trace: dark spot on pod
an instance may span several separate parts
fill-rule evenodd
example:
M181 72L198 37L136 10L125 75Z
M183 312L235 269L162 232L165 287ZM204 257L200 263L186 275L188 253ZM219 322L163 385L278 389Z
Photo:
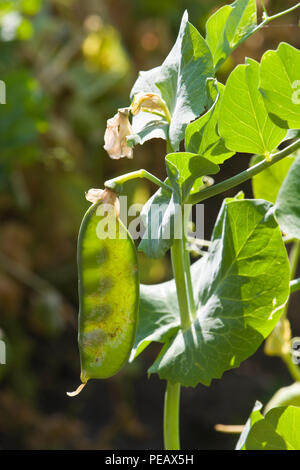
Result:
M107 277L99 279L98 284L98 293L103 294L110 290L112 288L113 284L113 282L111 278L108 278Z
M112 312L112 307L108 304L102 304L104 305L99 305L93 308L93 309L89 315L87 321L98 322L100 322L107 318Z
M109 257L109 253L106 247L102 247L96 257L97 263L102 264L106 261L107 261Z
M121 329L119 328L117 328L112 331L108 333L108 336L111 338L109 339L113 339L121 333Z

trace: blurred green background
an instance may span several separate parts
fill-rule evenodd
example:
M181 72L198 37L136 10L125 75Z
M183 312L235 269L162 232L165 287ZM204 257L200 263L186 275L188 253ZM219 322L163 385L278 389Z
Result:
M154 344L134 363L125 367L117 376L105 381L91 381L79 398L69 399L64 392L75 389L79 382L79 359L77 347L77 302L76 238L81 219L88 205L83 193L92 187L103 187L104 180L134 169L145 168L160 177L164 177L164 143L156 139L134 149L134 160L111 161L103 148L103 137L107 119L113 116L118 108L129 104L129 93L139 71L161 64L175 40L183 11L188 8L191 22L204 34L205 21L209 14L227 2L188 0L0 0L0 79L6 82L6 104L0 104L0 332L7 345L7 365L0 365L0 449L162 449L162 415L164 384L156 377L147 378L146 371L161 347ZM238 438L213 431L215 423L238 424L244 423L256 399L266 402L278 387L292 383L279 359L265 357L261 349L237 370L226 373L221 381L215 381L210 388L184 389L182 393L182 446L188 449L231 449ZM263 29L238 49L222 68L218 78L224 82L229 71L247 56L259 59L266 48L274 48L283 40L299 48L298 10ZM140 255L141 279L147 283L160 282L170 278L170 259L150 260ZM124 187L131 202L145 202L154 190L150 183L132 182ZM249 158L242 155L225 162L219 180L247 167ZM222 200L217 197L207 203L205 233L209 236ZM290 312L294 335L300 335L300 321L297 317L297 297L293 296ZM272 14L292 6L295 1L265 1ZM251 196L251 188L247 183L243 188L247 196Z

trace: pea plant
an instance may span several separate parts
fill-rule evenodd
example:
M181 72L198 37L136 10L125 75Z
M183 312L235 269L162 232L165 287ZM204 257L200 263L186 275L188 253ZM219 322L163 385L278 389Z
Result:
M300 288L300 279L295 279L300 250L300 51L289 44L281 42L276 50L267 50L259 62L250 58L234 68L224 85L216 77L216 73L233 51L244 41L272 21L296 9L300 4L270 17L262 1L263 17L258 23L256 0L238 0L217 10L207 21L205 40L188 19L188 13L184 13L176 43L162 65L140 74L131 92L131 103L128 108L120 108L115 116L108 120L104 138L106 150L111 158L133 157L133 147L156 137L166 140L166 179L162 181L145 170L140 169L105 182L105 189L91 189L86 196L92 204L83 219L78 240L79 297L80 301L78 338L81 361L81 385L72 395L77 395L89 379L111 377L128 361L133 361L152 342L162 343L161 351L148 371L166 381L164 409L164 447L169 450L179 449L179 403L181 386L194 387L200 383L208 387L213 379L220 379L224 372L237 367L254 353L266 338L265 354L281 356L295 383L278 391L265 408L257 401L235 449L300 449L300 377L298 349L300 341L292 335L287 313L289 297ZM126 182L135 178L146 178L159 187L142 208L141 217L145 230L137 249L153 258L163 257L170 249L174 280L154 285L139 285L136 247L130 234L120 219L119 197ZM190 215L192 207L252 179L254 199L246 199L242 192L223 200L210 241L190 236ZM229 158L249 158L249 168L216 184L212 178ZM190 251L197 252L199 258L191 266Z

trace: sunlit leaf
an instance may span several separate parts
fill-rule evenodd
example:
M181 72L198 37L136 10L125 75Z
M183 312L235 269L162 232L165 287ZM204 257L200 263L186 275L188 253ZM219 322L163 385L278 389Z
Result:
M237 66L231 74L228 79L220 106L219 121L218 127L220 135L224 138L226 147L236 152L255 153L267 156L276 148L286 135L286 131L277 126L270 118L265 107L263 99L258 89L259 81L259 64L255 61L251 59L247 59L247 64Z
M226 5L216 11L208 20L206 24L206 40L213 55L214 64L217 69L231 53L233 49L239 45L255 28L257 24L256 0L237 0L230 5Z
M205 85L206 79L213 76L214 70L212 56L207 44L195 27L188 21L187 11L183 16L177 40L171 51L161 66L146 72L141 72L131 92L131 97L140 92L151 92L160 94L166 102L171 114L171 120L167 137L164 128L154 135L151 124L147 133L149 122L159 121L160 128L167 122L163 119L158 119L155 115L147 114L141 118L139 114L133 118L133 131L140 136L142 131L141 143L154 137L164 138L168 137L174 150L178 149L180 141L183 139L186 125L202 113L208 100ZM130 142L139 143L139 138L130 138Z
M286 43L281 43L276 51L268 50L262 57L260 68L260 88L266 107L272 118L277 124L285 128L296 129L300 129L300 51L294 47Z
M178 382L186 386L194 386L200 382L208 386L213 378L220 378L225 371L238 366L241 362L254 353L265 337L269 335L279 319L284 305L289 294L289 265L286 251L279 228L270 212L271 204L257 200L225 201L215 226L208 254L192 266L193 285L197 304L197 315L189 329L179 331L162 349L158 357L149 370L150 373L158 373L161 379L166 379L174 383Z

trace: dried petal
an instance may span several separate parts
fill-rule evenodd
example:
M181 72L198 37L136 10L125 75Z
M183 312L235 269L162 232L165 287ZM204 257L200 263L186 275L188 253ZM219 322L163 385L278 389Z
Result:
M91 188L85 195L86 199L90 202L94 204L101 200L103 204L110 205L113 207L116 217L119 217L120 211L120 205L119 200L117 194L113 191L107 188L103 190L101 189L95 188Z
M85 192L85 196L88 201L94 204L95 203L100 200L104 190L95 188L90 188L86 194Z
M111 158L116 159L127 157L128 158L132 158L133 154L132 148L127 146L126 137L132 134L132 128L129 119L129 108L121 108L115 116L107 121L107 127L105 132L104 139L105 143L104 148L108 153Z

